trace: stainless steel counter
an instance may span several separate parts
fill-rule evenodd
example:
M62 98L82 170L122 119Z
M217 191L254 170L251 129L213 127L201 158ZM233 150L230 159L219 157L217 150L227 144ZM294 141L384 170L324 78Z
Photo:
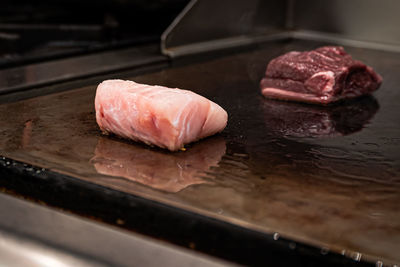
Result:
M104 225L19 199L0 193L0 242L0 266L50 266L54 267L73 266L234 266L230 263L226 262L163 242L132 233L108 227Z

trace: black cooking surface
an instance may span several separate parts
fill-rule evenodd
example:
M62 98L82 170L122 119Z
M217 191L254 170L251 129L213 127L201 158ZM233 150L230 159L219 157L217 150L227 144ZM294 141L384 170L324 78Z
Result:
M51 182L56 190L62 191L69 179L74 183L88 183L101 185L92 189L97 198L102 197L104 203L88 203L87 196L75 196L84 200L85 210L70 204L67 209L88 216L101 216L98 210L109 201L117 207L102 217L126 222L134 216L123 214L130 209L116 199L122 196L114 192L124 192L129 196L146 200L168 208L212 218L228 225L259 233L269 242L283 239L292 241L285 243L290 250L303 249L297 242L315 247L324 255L329 251L343 254L356 260L379 261L390 263L398 262L400 185L400 155L399 150L400 122L398 118L400 54L352 47L346 47L346 51L375 69L384 79L382 86L374 95L325 107L267 100L260 95L259 83L269 59L291 50L309 50L325 44L319 42L295 40L269 43L254 50L200 63L179 66L154 73L128 78L139 82L190 89L220 104L229 114L228 126L221 134L188 146L187 151L174 154L116 138L102 136L95 122L93 110L93 102L96 85L0 106L0 155L37 166L26 165L23 173L35 172L32 177L46 175L47 170L61 175L63 187ZM169 191L167 181L173 180L182 186ZM35 189L35 198L50 199ZM62 202L52 201L53 205L62 206ZM27 185L13 186L14 191ZM3 185L13 185L3 178ZM10 162L6 166L11 169L14 162ZM46 183L43 178L40 183L46 188ZM209 240L213 240L213 235L209 233ZM183 233L182 240L188 240Z

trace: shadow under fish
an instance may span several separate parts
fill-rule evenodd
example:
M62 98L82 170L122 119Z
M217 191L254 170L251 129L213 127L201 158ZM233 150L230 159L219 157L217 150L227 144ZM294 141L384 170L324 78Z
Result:
M344 136L360 131L373 117L379 108L378 103L374 97L369 95L361 98L345 101L329 106L318 106L306 104L279 101L266 99L262 104L263 114L267 129L275 135L285 136L304 137Z
M154 149L145 148L138 145L125 142L121 140L116 140L109 137L99 137L97 145L94 154L96 155L90 160L98 173L115 177L122 177L132 181L140 183L158 190L174 193L178 192L191 185L209 183L203 178L211 167L217 167L220 160L225 153L226 149L225 140L221 137L218 136L206 139L194 144L185 151L171 153Z

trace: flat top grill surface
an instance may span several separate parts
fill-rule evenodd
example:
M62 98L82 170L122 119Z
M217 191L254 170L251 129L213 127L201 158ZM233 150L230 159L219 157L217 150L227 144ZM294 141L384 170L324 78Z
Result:
M108 136L103 136L96 125L93 105L96 85L65 92L0 105L0 155L45 168L108 187L260 231L273 234L343 253L356 253L369 260L383 259L399 263L400 221L400 122L398 118L400 95L400 54L375 50L346 47L346 51L371 66L384 77L383 85L374 95L324 108L315 106L282 102L264 99L260 94L259 83L269 60L287 51L313 49L325 44L313 41L293 40L267 43L257 49L205 62L172 68L149 74L130 78L138 82L190 89L211 99L226 109L229 115L228 126L221 134L188 146L186 151L173 153Z

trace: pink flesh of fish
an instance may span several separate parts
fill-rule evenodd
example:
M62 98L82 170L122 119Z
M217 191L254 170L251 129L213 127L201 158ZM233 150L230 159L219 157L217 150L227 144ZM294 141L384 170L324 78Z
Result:
M132 81L116 80L106 80L98 85L95 99L96 119L99 126L102 131L115 134L119 136L137 141L141 141L150 145L154 145L174 151L178 150L186 144L214 134L221 131L226 127L228 115L225 110L215 103L201 96L190 91L178 89L174 89L161 86L154 86L136 83Z

